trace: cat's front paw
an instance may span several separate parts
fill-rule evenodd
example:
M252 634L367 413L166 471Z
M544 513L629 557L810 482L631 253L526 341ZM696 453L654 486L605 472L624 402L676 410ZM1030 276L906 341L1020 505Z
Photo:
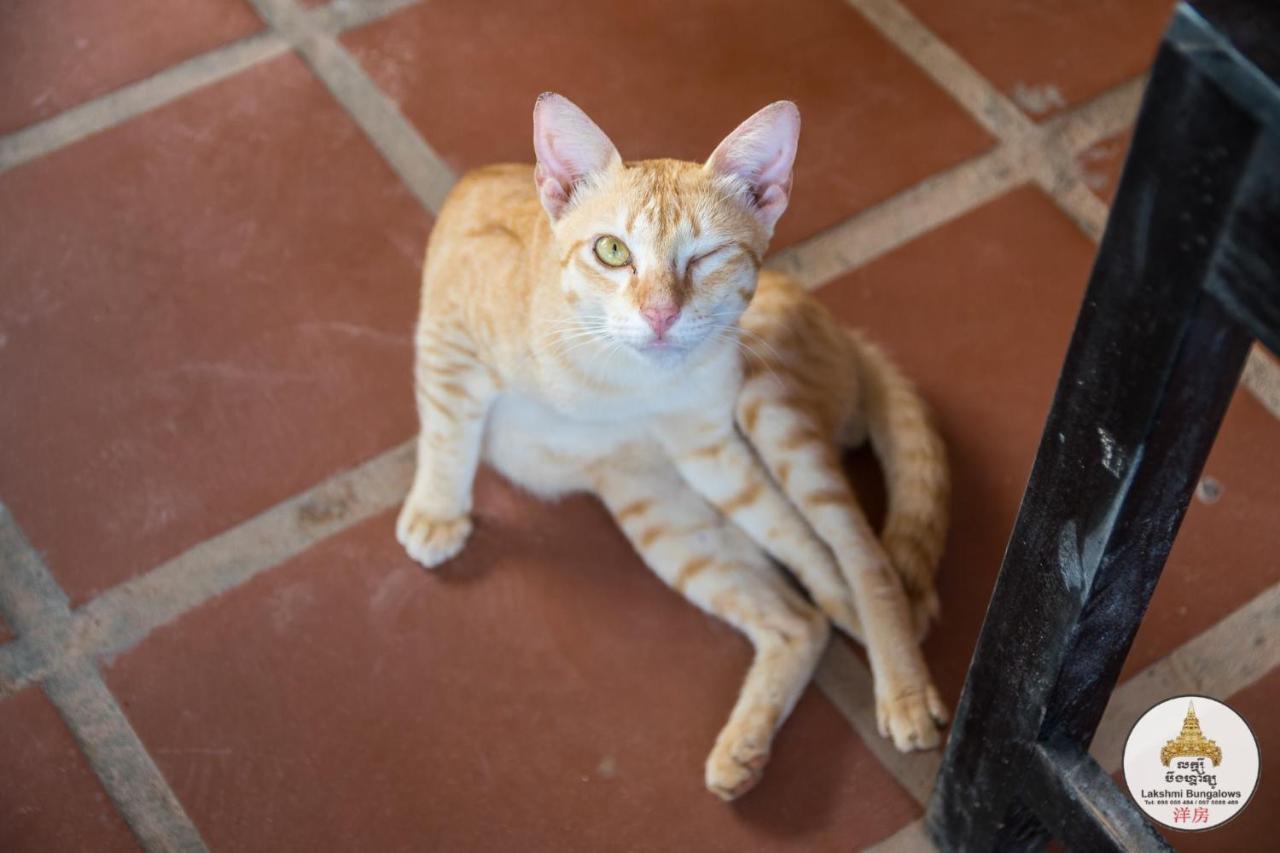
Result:
M457 554L463 547L472 529L471 519L465 515L447 519L432 518L415 506L408 500L400 512L396 527L397 539L411 557L426 568L435 568Z
M903 752L919 749L932 749L941 743L940 727L947 722L948 712L933 684L926 680L923 684L910 688L886 691L882 696L878 690L876 698L878 728L881 736L891 738L896 748Z

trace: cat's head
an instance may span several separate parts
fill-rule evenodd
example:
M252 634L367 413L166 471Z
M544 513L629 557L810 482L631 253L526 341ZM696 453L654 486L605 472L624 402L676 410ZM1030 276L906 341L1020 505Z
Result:
M761 257L789 198L800 124L798 108L789 101L775 102L751 116L719 144L704 164L662 159L625 163L609 138L582 110L562 96L546 92L534 108L535 182L555 235L572 334L596 338L657 367L674 367L705 344L725 339L754 294Z

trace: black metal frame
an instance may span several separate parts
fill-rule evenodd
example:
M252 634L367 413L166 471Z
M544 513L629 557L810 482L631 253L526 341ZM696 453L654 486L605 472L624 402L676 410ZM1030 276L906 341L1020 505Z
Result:
M1117 196L1093 271L1024 498L968 674L927 817L929 833L944 851L1037 849L1050 834L1081 850L1165 850L1169 847L1087 751L1158 579L1254 338L1280 351L1280 3L1235 4L1206 0L1179 6L1157 56Z

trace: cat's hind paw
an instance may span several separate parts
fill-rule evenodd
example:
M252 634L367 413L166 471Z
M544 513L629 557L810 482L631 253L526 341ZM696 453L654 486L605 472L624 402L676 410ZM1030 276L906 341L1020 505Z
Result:
M426 568L435 568L460 552L472 530L472 523L468 515L447 519L431 518L407 501L399 515L396 526L397 539L411 557Z
M770 726L752 731L722 733L707 762L705 782L708 789L724 801L731 801L753 788L759 781L769 757Z
M948 718L948 712L935 687L929 683L920 688L901 691L887 696L876 696L877 724L881 736L891 738L896 748L903 752L937 747L941 742L939 727L945 724Z

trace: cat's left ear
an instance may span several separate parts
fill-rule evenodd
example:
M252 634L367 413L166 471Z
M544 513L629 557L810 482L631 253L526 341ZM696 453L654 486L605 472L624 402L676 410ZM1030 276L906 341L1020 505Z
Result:
M591 175L621 163L621 158L611 140L582 110L566 98L549 91L540 95L535 104L533 119L536 161L535 178L542 204L554 221L568 205L575 186Z
M791 190L793 166L797 150L800 127L800 117L798 107L791 101L779 101L763 108L745 121L722 141L709 158L705 167L715 173L739 178L750 188L754 212L763 225L771 229L787 207Z

